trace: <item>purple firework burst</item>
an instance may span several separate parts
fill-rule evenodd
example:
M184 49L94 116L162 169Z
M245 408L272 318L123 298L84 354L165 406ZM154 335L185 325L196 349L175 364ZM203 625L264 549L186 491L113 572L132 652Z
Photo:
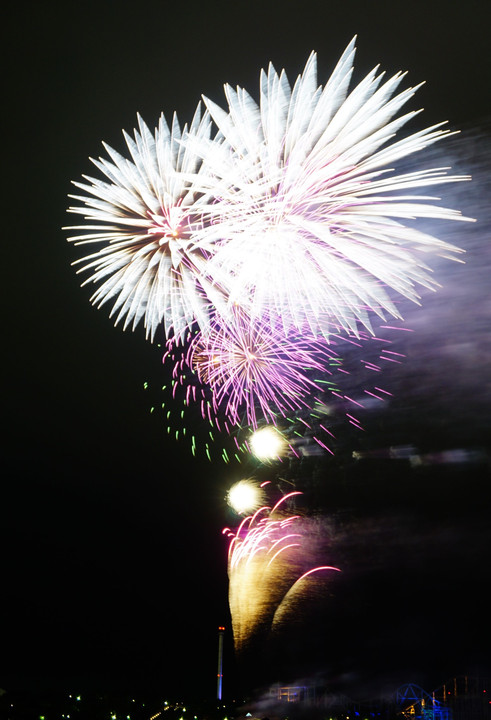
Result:
M275 328L266 322L253 322L242 310L235 308L234 321L224 325L215 321L206 335L198 334L191 343L188 355L188 363L196 372L201 381L212 389L215 407L223 412L232 424L237 425L243 422L255 428L260 420L275 424L278 418L310 406L322 388L314 378L316 373L324 375L329 372L328 363L335 354L322 338L306 337L297 332L283 333L282 328Z

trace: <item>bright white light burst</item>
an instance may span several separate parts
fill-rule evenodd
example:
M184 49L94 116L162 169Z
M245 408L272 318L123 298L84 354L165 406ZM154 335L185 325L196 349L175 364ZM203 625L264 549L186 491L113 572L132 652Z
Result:
M395 117L417 88L395 92L405 74L399 73L385 81L376 68L349 92L355 49L352 40L324 88L318 86L314 52L292 89L283 70L279 75L272 66L261 72L259 105L244 89L225 86L227 112L205 97L205 103L223 138L223 142L203 140L198 148L194 138L188 142L202 158L205 169L196 184L217 199L206 210L206 220L196 234L215 248L209 262L211 275L220 276L231 306L238 303L253 318L261 318L265 312L280 318L286 332L292 325L300 329L307 323L313 333L330 332L321 313L345 329L357 334L359 322L371 330L370 315L401 317L392 297L392 291L418 303L417 285L433 289L437 286L424 259L432 254L453 258L460 249L402 223L413 218L463 219L459 212L434 205L435 198L412 193L429 186L466 179L447 175L444 167L396 175L392 168L401 159L451 134L437 125L394 141L395 133L419 111Z
M244 479L235 483L230 489L227 496L228 503L239 515L255 512L264 502L264 493L258 482L251 479Z
M287 444L281 433L272 426L268 425L256 430L250 437L249 442L252 452L259 460L272 460L277 458L283 454L286 448Z

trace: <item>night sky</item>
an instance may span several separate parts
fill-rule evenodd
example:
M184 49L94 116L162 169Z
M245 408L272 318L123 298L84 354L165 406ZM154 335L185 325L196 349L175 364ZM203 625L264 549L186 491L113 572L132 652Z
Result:
M105 688L214 697L218 624L230 625L227 601L226 546L221 527L235 522L223 499L230 484L241 477L241 466L192 458L187 446L166 436L164 418L149 409L160 402L158 389L165 381L160 348L145 341L142 327L133 333L114 328L106 310L94 310L70 263L79 256L63 232L72 181L93 170L88 158L102 155L102 140L123 152L122 128L132 131L138 111L152 128L161 112L189 120L202 93L221 103L223 82L242 85L255 96L260 68L271 61L295 79L313 48L319 55L319 83L324 83L349 40L358 34L356 69L359 80L377 63L390 73L408 69L407 85L426 81L411 107L425 107L418 129L445 119L463 134L440 148L435 162L474 175L474 181L448 190L449 203L479 222L444 228L442 236L467 250L466 265L442 263L435 268L443 289L417 307L404 307L408 332L396 348L407 357L402 366L388 369L384 381L395 395L385 409L363 415L363 433L339 424L337 456L311 459L280 471L291 475L305 491L305 509L321 516L328 540L325 558L342 569L324 595L269 645L261 637L241 668L233 659L229 631L226 646L225 688L249 689L271 681L323 675L338 691L369 695L406 682L419 682L429 691L457 674L490 675L490 505L491 393L489 197L491 82L487 2L400 1L189 2L101 2L22 3L5 18L4 107L4 283L7 288L3 418L4 464L1 498L0 687ZM414 468L406 458L388 459L389 447L408 447L426 463Z

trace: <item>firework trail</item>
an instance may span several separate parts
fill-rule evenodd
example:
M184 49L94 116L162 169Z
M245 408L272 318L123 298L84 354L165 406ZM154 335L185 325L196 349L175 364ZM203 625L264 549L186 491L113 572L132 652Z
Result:
M229 600L235 646L238 652L244 649L254 633L260 629L271 628L280 622L282 613L293 599L302 584L307 587L309 577L316 573L340 570L334 567L322 565L305 569L308 558L308 537L301 516L290 512L288 507L294 498L303 493L296 491L283 495L273 507L265 506L243 519L236 531L225 528L223 532L230 538L228 558Z

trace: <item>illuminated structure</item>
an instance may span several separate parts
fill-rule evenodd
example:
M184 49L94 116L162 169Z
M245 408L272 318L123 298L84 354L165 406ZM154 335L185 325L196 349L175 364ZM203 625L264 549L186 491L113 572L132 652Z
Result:
M270 698L283 703L297 703L301 702L306 703L311 703L315 701L315 686L306 685L298 686L285 686L278 684L271 686L269 692Z
M397 702L404 707L399 713L407 720L438 720L451 720L451 712L444 704L435 698L435 692L431 695L415 684L410 683L398 688L397 695Z
M224 626L219 626L218 631L218 658L217 681L217 699L220 700L222 699L223 669L223 643L225 628Z
M482 678L466 676L453 677L430 694L417 685L411 683L398 687L397 694L398 714L402 720L486 720L490 717L491 709L491 680L487 678Z

